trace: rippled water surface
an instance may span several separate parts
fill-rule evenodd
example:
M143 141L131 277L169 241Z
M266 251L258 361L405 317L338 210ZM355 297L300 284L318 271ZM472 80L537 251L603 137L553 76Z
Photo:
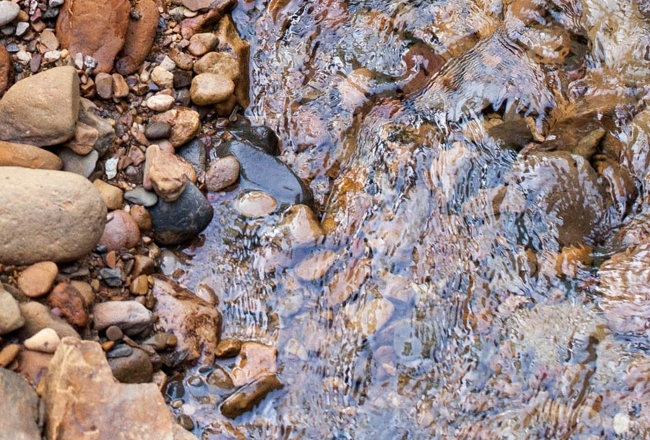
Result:
M260 219L244 219L235 212L232 193L209 194L216 212L202 245L186 249L174 275L191 289L206 283L220 294L225 336L262 342L278 348L278 374L285 387L269 395L255 410L228 423L250 438L424 439L439 438L642 438L650 432L647 404L649 360L646 342L613 331L600 306L598 266L615 252L611 238L617 228L645 206L634 197L640 184L615 186L606 164L619 161L615 146L628 141L633 117L646 106L650 33L650 5L646 1L568 0L431 0L427 1L319 0L241 1L233 15L243 37L251 43L251 104L246 114L253 124L273 127L280 139L282 158L310 186L327 239L316 246L297 246L277 231L282 212ZM195 434L211 440L224 420L216 408L220 398L206 388L183 397L195 423ZM334 261L322 278L303 281L294 270L305 258L318 258ZM203 370L188 371L184 384Z

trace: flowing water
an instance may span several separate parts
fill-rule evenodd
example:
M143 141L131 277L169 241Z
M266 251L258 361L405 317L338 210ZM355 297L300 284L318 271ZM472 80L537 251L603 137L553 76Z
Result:
M643 0L427 0L241 0L233 15L242 37L251 43L251 104L245 114L254 125L268 125L278 133L283 159L310 186L327 239L314 246L297 246L278 231L281 212L259 220L237 216L230 193L210 194L216 214L200 245L181 251L182 261L168 270L191 290L204 283L217 290L224 319L224 336L262 342L278 348L278 375L285 387L270 394L255 410L228 422L247 438L334 439L529 438L643 438L650 434L647 343L643 336L617 333L602 311L598 266L624 247L611 245L616 228L646 208L642 198L634 198L645 174L631 159L621 167L616 153L634 135L631 121L646 105L650 33L650 3ZM186 373L184 406L174 411L192 416L196 434L205 439L232 438L220 432L226 420L217 409L221 397L196 378L210 370L197 368ZM321 278L305 282L294 270L307 257L315 264L332 264Z

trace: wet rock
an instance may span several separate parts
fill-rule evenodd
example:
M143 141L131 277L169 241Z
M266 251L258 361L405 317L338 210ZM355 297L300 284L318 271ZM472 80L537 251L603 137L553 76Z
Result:
M191 164L197 176L204 172L205 172L207 155L205 144L200 139L196 139L176 149L176 153L186 161Z
M123 75L129 75L135 73L145 60L152 48L155 37L160 15L156 3L152 0L141 0L134 5L133 10L134 14L130 15L125 37L125 42L123 47L115 64L116 70Z
M95 170L99 156L98 152L93 150L88 155L80 155L67 148L65 148L60 151L58 155L63 164L63 170L70 173L77 174L86 178L88 178Z
M20 11L20 6L16 3L9 1L0 1L0 27L7 25L15 19Z
M262 376L276 373L277 369L277 348L255 342L246 342L241 344L240 351L235 362L235 366L231 371L231 376L236 387L244 385Z
M365 303L362 307L355 315L351 321L350 325L354 327L359 333L367 337L374 334L378 331L389 321L393 314L394 306L391 301L381 298L377 298Z
M39 410L39 398L32 386L22 377L18 374L12 371L0 367L0 393L3 397L0 401L0 412L2 416L0 419L0 431L9 438L17 440L37 440L41 439L41 413Z
M239 64L235 58L230 53L224 52L208 52L193 64L193 69L196 74L210 73L223 76L236 83L240 75Z
M206 228L212 219L214 212L213 208L202 193L196 186L189 184L179 198L171 204L159 199L155 206L149 210L152 219L154 235L154 239L161 244L166 245L180 244L195 237Z
M155 384L120 384L114 378L100 345L94 342L86 342L65 338L58 348L44 381L42 396L46 414L46 424L45 433L47 439L62 438L63 435L70 438L83 438L89 432L100 432L107 438L121 438L128 432L135 438L146 440L171 439L175 440L195 438L177 426L172 415L167 408L160 392Z
M212 33L199 33L192 36L189 41L189 45L187 49L190 54L200 57L213 50L217 44L218 40L216 36Z
M216 150L219 157L234 156L240 163L240 188L245 189L265 191L272 196L282 205L288 205L301 204L310 205L313 200L311 193L298 177L280 160L247 142L235 140L220 145Z
M145 351L138 348L133 348L130 355L122 357L109 358L108 363L111 369L113 375L120 383L131 384L146 383L151 382L153 374L153 366L151 362L150 357Z
M157 333L143 342L143 345L147 345L151 347L157 351L162 351L176 346L178 342L177 338L173 334L165 333Z
M198 361L209 364L214 361L214 353L220 338L222 318L220 313L210 304L202 300L188 290L162 276L154 276L153 295L157 301L154 310L159 318L158 324L162 330L167 332L171 331L177 338L178 342L176 351L186 352L185 362L192 363Z
M73 67L57 67L47 71L34 75L17 82L5 94L0 103L0 112L3 116L0 122L0 139L38 146L46 146L58 144L71 139L74 135L79 109L79 78L76 71Z
M158 122L148 125L145 129L145 135L148 139L153 140L166 138L170 136L171 132L171 127L169 124L162 122Z
M154 190L159 197L164 201L170 203L178 199L184 191L187 185L193 181L196 181L196 176L192 167L181 158L174 154L163 150L158 145L151 145L147 150L146 154L145 173L145 180L149 179Z
M215 386L222 390L232 390L235 386L230 376L227 371L220 367L221 366L216 365L214 370L208 375L206 382L211 385Z
M169 141L174 147L179 147L192 139L196 134L200 127L200 120L199 115L196 111L183 107L178 107L164 113L155 115L152 118L153 122L165 122L172 126L172 132Z
M112 143L115 136L115 131L109 120L104 119L96 114L99 110L90 100L81 97L78 117L78 121L96 129L99 135L95 143L93 148L98 152L99 156L103 156Z
M123 248L129 249L135 247L140 240L141 235L137 224L128 212L121 210L116 210L112 212L110 217L106 224L104 232L98 244L105 246L109 250L113 250L117 251Z
M247 386L238 390L224 401L220 408L223 415L230 418L235 418L242 414L251 410L266 397L266 395L272 391L283 388L283 384L279 381L275 375L268 375L259 378Z
M210 164L205 179L208 191L217 192L222 190L236 183L239 177L240 168L238 160L233 156L225 156L227 157L220 158Z
M0 141L0 166L11 166L36 169L40 169L61 170L63 166L62 161L54 154L46 150L29 145L6 142Z
M127 0L111 0L104 2L97 2L90 0L66 0L59 13L56 25L56 35L62 48L67 49L73 57L79 52L84 56L91 56L97 63L94 73L107 72L112 70L115 57L124 45L127 28L129 24L130 4Z
M336 260L336 253L330 250L314 251L303 259L299 264L295 266L294 271L299 278L305 281L314 281L323 277L334 263Z
M243 142L247 142L273 156L279 155L279 140L275 132L270 128L266 126L256 126L244 125L240 127L228 127L228 132L236 139Z
M219 41L218 48L220 52L228 52L234 55L239 65L239 69L240 75L235 88L234 95L239 105L243 108L247 108L250 102L248 94L249 92L249 81L247 72L249 71L250 46L248 42L242 40L231 17L227 15L220 20L216 35Z
M58 268L56 264L52 262L40 262L30 266L21 272L17 280L17 284L21 291L27 296L31 298L36 298L44 295L50 291L58 274Z
M127 200L133 203L147 207L153 206L157 203L158 199L157 195L153 191L148 191L141 186L138 186L132 190L125 192L124 196Z
M132 276L136 277L142 275L150 275L154 273L156 266L154 260L148 257L141 255L136 255L134 259L134 264L132 272Z
M34 335L45 328L49 328L54 329L60 338L67 337L72 337L79 338L79 335L70 324L58 316L51 313L50 308L37 302L32 301L25 303L19 305L21 313L25 320L25 324L18 333L22 339L26 339Z
M308 206L302 205L294 205L286 210L283 214L282 218L278 224L276 232L280 234L283 238L283 242L288 248L293 249L306 246L315 246L323 241L325 234L315 213Z
M102 181L101 179L98 179L93 182L93 184L100 194L105 204L109 210L116 210L121 208L123 203L123 192L120 188Z
M60 338L57 334L56 331L50 328L45 328L40 331L28 339L24 341L24 344L27 349L47 353L54 353L60 342Z
M63 282L58 284L46 298L47 303L50 307L59 309L63 318L71 324L81 328L87 325L89 317L85 309L85 304L83 298L76 288L68 283Z
M242 343L239 339L235 339L229 338L220 341L216 349L215 354L216 358L229 358L237 356L241 352Z
M14 298L0 286L0 335L3 335L13 331L23 326L25 321L22 315L18 304Z
M197 105L205 106L206 105L216 104L226 100L231 96L235 89L235 85L232 80L224 76L212 73L204 73L196 75L193 79L190 90L190 94L192 101Z
M329 283L329 293L328 302L329 306L333 308L348 300L351 296L357 292L362 284L371 272L370 262L366 259L362 259L355 262L351 262L344 268L333 275Z
M127 335L134 337L148 330L153 322L153 314L141 304L135 301L110 301L94 305L92 312L94 327L96 330L101 331L111 326L117 326Z
M236 202L235 207L239 213L245 217L254 218L264 217L274 212L277 207L277 201L270 195L262 191L251 191L242 195Z
M0 205L0 216L2 223L0 230L0 262L7 264L29 264L41 261L63 262L78 259L92 250L99 240L104 229L106 213L106 208L99 194L88 180L74 174L59 171L39 170L11 167L0 167L0 200L12 200L10 204Z

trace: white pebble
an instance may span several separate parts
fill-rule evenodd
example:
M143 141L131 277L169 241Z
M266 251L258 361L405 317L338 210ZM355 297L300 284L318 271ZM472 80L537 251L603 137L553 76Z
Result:
M170 57L166 55L160 65L163 69L170 71L176 68L176 64L175 63Z
M617 435L621 435L629 431L631 421L628 415L624 413L620 412L614 416L613 422L613 426L614 430Z
M60 339L55 330L48 328L44 328L28 339L24 341L24 346L28 349L46 353L54 353L60 341Z
M116 177L117 173L118 158L116 156L115 158L111 158L106 161L105 164L105 173L108 180L112 179Z
M145 103L148 108L155 111L161 112L169 110L174 105L175 100L172 96L164 94L156 94L147 99Z
M29 28L29 23L27 22L19 22L16 26L16 30L15 32L17 36L22 36Z

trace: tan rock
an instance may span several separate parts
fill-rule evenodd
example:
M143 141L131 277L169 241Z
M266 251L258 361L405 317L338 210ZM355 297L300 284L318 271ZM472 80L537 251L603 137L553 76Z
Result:
M188 183L192 180L196 180L196 175L191 165L175 154L161 150L159 146L155 145L151 145L147 150L146 157L145 169L148 179L150 179L152 187L158 196L168 202L172 202L178 199L183 192Z
M0 103L0 140L19 142L37 146L46 146L59 144L68 140L74 136L79 109L79 78L75 69L67 66L54 68L29 77L17 82L5 94Z
M230 79L234 82L238 80L240 73L238 61L229 52L209 52L195 62L193 68L196 74L207 73L212 73L222 75Z
M146 295L148 291L149 286L148 285L148 279L147 275L140 275L131 281L129 288L130 292L135 295Z
M130 336L136 336L144 332L149 330L153 321L153 313L136 301L109 301L101 303L95 305L92 311L93 316L94 328L99 331L104 330L111 326L117 326L126 334Z
M158 324L163 331L171 332L178 338L177 351L187 351L185 362L192 363L198 360L209 365L214 361L214 354L220 339L222 319L221 315L213 306L199 298L188 290L160 275L156 275L154 277L153 296L157 299L154 311L159 317Z
M154 111L161 112L171 109L174 104L175 100L172 96L166 94L160 93L150 97L145 101L145 105L150 109Z
M10 293L8 293L0 284L0 336L13 331L21 327L26 323L21 313L19 306L17 302Z
M255 342L246 342L241 345L240 351L235 361L235 366L231 372L232 379L235 386L239 387L251 382L259 377L270 374L275 374L277 370L277 348Z
M331 308L335 307L346 301L351 296L358 291L364 281L371 274L370 262L366 259L362 259L351 263L340 271L334 274L329 284L329 292L328 303Z
M211 73L203 73L195 76L192 80L190 91L190 96L193 102L198 105L209 105L218 103L226 100L233 94L235 87L233 81L224 76Z
M45 353L54 353L60 342L60 339L55 330L46 327L28 339L24 341L25 348Z
M78 121L75 130L75 135L73 139L65 143L64 145L79 155L86 155L93 151L95 145L99 138L99 131L93 127Z
M113 80L111 75L107 73L101 72L96 75L95 80L95 86L97 94L102 98L107 100L113 98Z
M267 394L274 390L283 388L283 385L275 375L266 375L259 378L247 386L237 391L228 397L221 405L220 409L223 415L230 418L235 418L244 413L250 411L265 398Z
M201 33L195 34L190 38L189 45L187 49L189 53L195 56L201 56L213 50L217 44L218 40L216 36L210 32L205 33Z
M40 352L32 350L23 349L19 354L17 358L17 372L26 379L36 388L46 374L48 370L53 354Z
M155 66L151 73L151 80L157 85L162 88L173 88L173 73L160 66Z
M145 60L152 48L155 37L160 15L155 1L151 0L140 0L134 4L133 8L134 12L130 17L126 33L124 46L115 65L117 72L123 75L129 75L135 73Z
M146 232L151 231L153 226L151 216L148 211L144 206L138 205L132 205L130 213L131 215L142 232Z
M236 183L239 177L240 168L239 161L233 156L226 156L211 163L207 171L205 180L208 191L216 192L224 189Z
M40 36L40 40L41 44L45 45L51 52L58 49L60 44L53 31L49 29L45 29Z
M25 324L18 332L18 336L22 339L27 339L45 328L53 328L61 338L68 336L71 337L79 338L79 335L70 324L58 316L52 313L49 307L38 302L34 301L19 304L21 314L25 320Z
M0 203L0 262L7 264L16 264L25 265L42 261L61 262L75 260L90 252L96 245L104 230L106 219L106 207L100 195L88 180L76 174L60 171L40 170L12 167L0 167L0 200L11 200L10 204Z
M315 213L308 206L299 204L292 206L284 212L283 216L277 227L279 233L283 236L284 240L288 247L292 249L305 246L313 246L319 244L324 239L325 234Z
M11 166L36 169L40 169L61 170L63 165L60 159L55 154L43 149L29 145L0 141L0 166Z
M194 58L190 55L182 51L177 48L172 48L169 53L169 57L173 60L177 67L183 70L192 70L194 63Z
M5 368L12 364L20 352L21 346L18 344L9 344L5 346L0 350L0 368Z
M81 296L83 300L84 306L85 308L89 308L93 306L95 298L95 295L90 284L85 281L74 280L70 281L70 285L77 290L77 291Z
M169 142L176 148L191 140L196 134L200 127L200 120L198 112L185 107L178 107L163 113L152 116L153 122L166 122L172 126L172 130Z
M109 210L114 210L121 209L123 202L123 193L122 189L113 185L107 183L100 179L98 179L93 182L93 184L100 194L106 205Z
M125 79L122 75L118 73L112 74L113 88L113 93L114 97L119 99L127 97L129 93L129 87Z
M99 137L94 146L94 149L98 152L100 156L104 155L112 143L115 136L115 131L113 127L114 121L110 119L105 119L99 116L98 114L100 110L92 102L85 98L81 98L78 118L79 122L86 124L96 129L99 133Z
M301 261L294 269L297 276L304 281L314 281L323 277L334 263L336 259L336 253L330 250L320 250L310 254Z
M41 262L31 265L20 273L17 282L19 288L25 295L31 298L36 298L44 295L50 291L58 274L58 268L55 263L47 261L48 262Z
M120 209L112 212L110 218L107 222L104 232L99 241L100 245L106 246L108 250L113 250L117 251L123 248L129 249L135 247L140 240L141 235L137 224L128 212Z
M376 298L365 303L364 304L351 321L350 325L356 329L361 334L365 336L369 336L374 334L382 328L391 318L394 310L394 306L391 301L383 298Z
M99 343L63 338L53 358L48 372L44 380L42 396L46 415L45 437L49 440L61 438L70 438L81 439L88 438L88 433L101 433L101 438L133 440L176 440L197 438L178 427L160 392L155 384L123 384L116 382Z
M277 201L270 195L261 191L250 191L239 198L234 206L240 214L246 217L253 218L257 218L267 216L274 212L277 207Z
M250 101L249 96L249 80L248 76L249 68L250 44L239 37L235 24L230 16L226 16L220 21L216 35L219 40L218 49L219 51L232 53L239 64L239 69L240 74L235 89L234 94L237 99L239 104L244 108L248 107Z
M92 56L97 62L95 73L112 71L115 57L124 45L128 25L131 6L129 0L110 0L99 2L91 0L66 0L60 10L56 26L56 35L63 49L67 49L73 57L79 52L84 56Z
M181 28L181 34L183 38L188 39L197 32L206 31L223 17L225 13L237 4L237 0L215 0L210 4L210 8L208 12L204 14L200 14L194 17L182 20L180 24Z

